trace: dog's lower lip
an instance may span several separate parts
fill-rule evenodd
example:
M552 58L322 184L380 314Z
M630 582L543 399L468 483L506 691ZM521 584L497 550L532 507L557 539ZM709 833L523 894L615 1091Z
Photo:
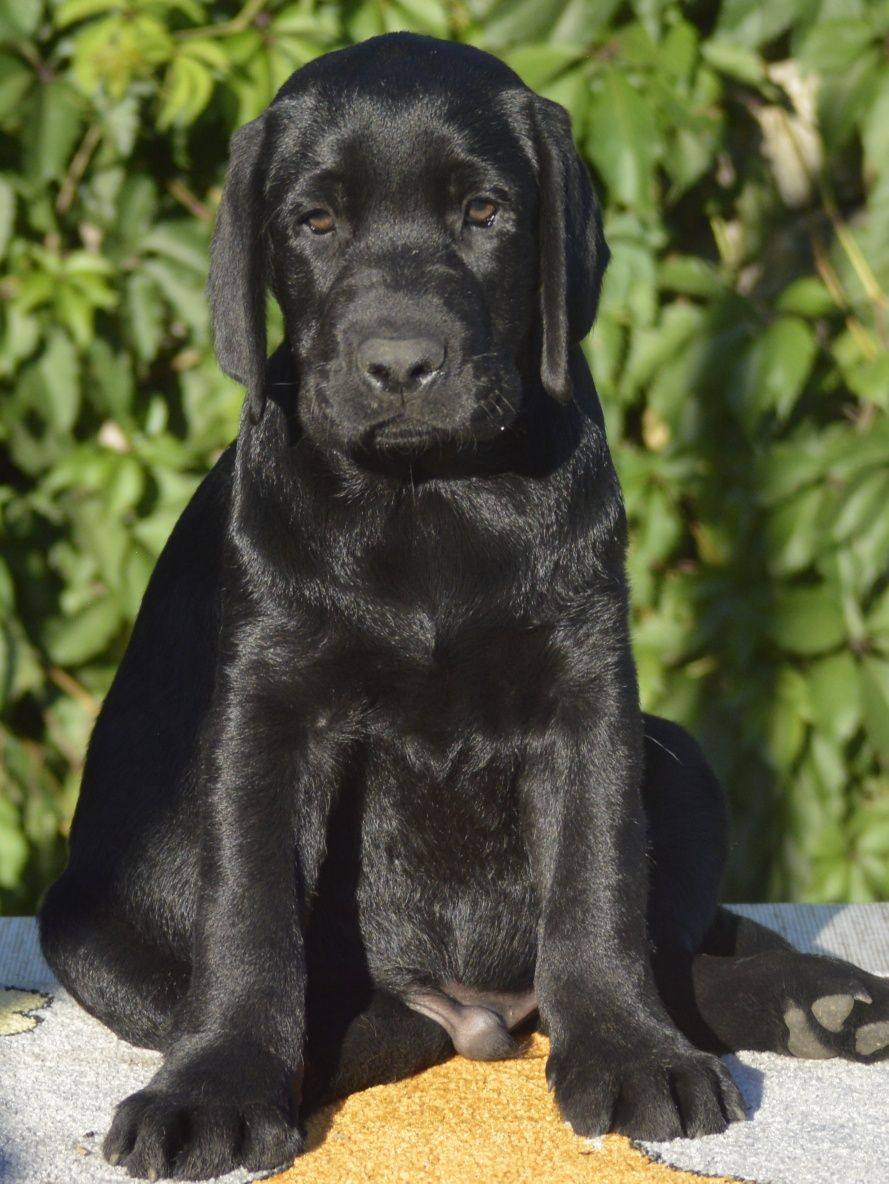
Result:
M395 414L372 425L365 434L365 440L369 443L383 442L396 444L403 441L414 443L440 436L443 432L442 427L420 419L406 417L402 414Z

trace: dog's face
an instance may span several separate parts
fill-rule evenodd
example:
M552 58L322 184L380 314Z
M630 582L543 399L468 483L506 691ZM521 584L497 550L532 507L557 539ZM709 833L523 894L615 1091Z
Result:
M417 452L449 440L472 447L509 429L524 400L542 387L557 399L568 399L567 350L590 329L606 254L588 176L575 153L565 112L530 92L502 62L468 47L398 33L314 61L292 77L263 116L238 132L214 242L211 284L217 352L224 369L249 387L254 418L261 416L264 399L265 293L270 287L282 309L299 383L297 410L305 432L323 445L348 450Z

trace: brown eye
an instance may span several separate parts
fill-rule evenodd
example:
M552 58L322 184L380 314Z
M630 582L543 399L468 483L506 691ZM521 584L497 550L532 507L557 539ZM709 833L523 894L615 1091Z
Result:
M319 235L324 235L328 234L335 229L336 224L336 220L334 216L330 211L320 209L312 211L303 219L305 223L314 234Z
M489 198L480 196L474 198L467 203L464 212L464 223L477 227L490 227L494 222L499 206Z

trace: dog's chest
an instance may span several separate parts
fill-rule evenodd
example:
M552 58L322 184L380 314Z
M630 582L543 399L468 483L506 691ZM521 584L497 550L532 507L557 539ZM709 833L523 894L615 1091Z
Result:
M426 981L438 983L448 981L509 987L523 981L533 963L536 914L528 855L522 831L517 768L513 753L474 743L471 738L453 741L450 751L411 737L397 737L368 754L364 771L358 899L367 958L376 976L398 987Z
M545 728L568 674L566 659L552 626L529 620L514 620L496 609L477 607L468 611L458 604L390 603L378 607L369 625L357 617L334 657L332 667L348 673L348 692L367 711L375 732L411 737L416 745L450 748L455 739L512 743L520 735L529 736ZM322 674L321 682L341 694L344 680Z

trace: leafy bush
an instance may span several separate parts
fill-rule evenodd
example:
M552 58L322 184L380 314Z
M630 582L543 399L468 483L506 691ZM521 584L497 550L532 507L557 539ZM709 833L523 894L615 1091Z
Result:
M220 374L211 354L204 291L208 244L231 131L261 110L292 70L322 51L398 27L470 41L503 56L530 84L565 105L605 202L613 259L589 353L601 390L631 519L635 639L645 705L692 726L730 788L737 828L729 892L734 898L866 899L889 895L889 117L889 5L862 0L741 0L686 5L674 0L249 0L241 6L197 0L0 0L0 375L11 384L0 411L0 900L6 911L28 910L59 866L90 725L120 656L152 564L185 500L236 427L242 392Z

